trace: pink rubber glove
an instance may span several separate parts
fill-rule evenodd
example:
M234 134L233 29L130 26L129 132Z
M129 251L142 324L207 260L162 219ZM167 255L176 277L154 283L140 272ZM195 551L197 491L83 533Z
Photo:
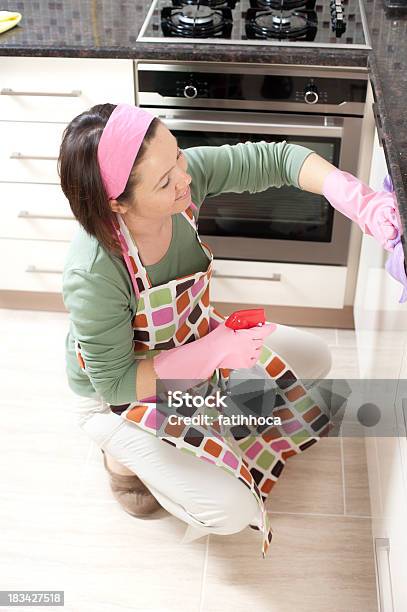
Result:
M257 362L264 339L276 330L276 325L271 323L249 329L233 330L221 323L212 331L205 336L193 342L162 352L153 359L154 370L159 378L165 380L177 380L176 388L186 390L192 386L192 381L200 381L208 379L218 367L234 369L252 367Z
M386 191L374 191L351 174L340 170L336 169L327 175L324 181L323 194L333 207L358 224L364 233L373 236L385 250L392 251L394 247L390 241L402 233L402 227L395 195Z

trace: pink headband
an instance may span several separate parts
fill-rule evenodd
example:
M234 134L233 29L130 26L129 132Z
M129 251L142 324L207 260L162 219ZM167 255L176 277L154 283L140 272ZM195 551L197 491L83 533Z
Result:
M117 198L124 190L131 172L131 170L148 128L155 116L138 107L126 104L119 104L112 113L103 131L98 147L98 163L107 195L111 199Z

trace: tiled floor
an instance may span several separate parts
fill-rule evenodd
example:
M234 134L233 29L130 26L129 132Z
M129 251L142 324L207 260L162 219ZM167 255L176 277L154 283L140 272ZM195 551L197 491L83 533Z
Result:
M66 385L64 367L64 341L67 328L67 315L60 313L0 310L2 392L1 403L2 438L0 468L2 491L0 510L0 589L56 589L65 591L65 610L71 612L115 612L128 610L167 612L183 609L187 612L243 612L250 608L259 612L373 612L377 611L364 441L358 438L326 439L299 456L290 459L268 505L275 534L271 551L265 561L259 555L259 533L248 528L232 536L209 536L188 544L180 544L186 525L166 513L154 520L135 519L123 512L111 495L98 448L77 426L70 410L72 395ZM309 329L327 340L333 355L333 367L329 378L360 377L361 356L373 348L369 335L357 337L351 330ZM396 377L405 344L398 335L381 338L382 366L381 376Z

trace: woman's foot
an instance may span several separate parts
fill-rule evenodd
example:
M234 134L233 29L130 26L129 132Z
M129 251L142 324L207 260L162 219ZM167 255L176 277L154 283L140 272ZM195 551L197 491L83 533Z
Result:
M114 496L126 512L135 517L142 518L152 514L162 507L141 480L135 474L108 455L102 450L105 468L109 475L110 479L110 485Z

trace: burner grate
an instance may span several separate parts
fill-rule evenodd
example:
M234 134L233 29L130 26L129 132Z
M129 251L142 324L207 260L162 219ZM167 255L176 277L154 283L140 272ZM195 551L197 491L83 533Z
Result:
M177 8L181 8L185 6L193 6L191 5L200 6L207 6L214 9L223 8L227 8L234 9L238 0L172 0L173 7Z
M190 38L207 38L219 36L223 38L230 38L233 26L231 9L225 8L218 10L212 10L208 5L195 5L189 4L181 9L166 7L163 8L161 14L161 22L163 33L167 36L176 36Z
M252 8L281 10L282 11L298 9L309 10L313 10L316 4L316 0L250 0L250 4Z
M255 9L252 8L247 11L246 18L246 34L248 39L275 39L282 40L286 39L314 41L317 31L317 14L313 11L279 11Z
M302 45L306 47L356 48L365 49L371 48L366 28L363 0L152 0L150 8L137 38L137 42L160 42L166 40L170 43L183 43L190 39L192 43L201 43L263 45ZM252 11L273 14L261 26L257 26ZM304 15L307 15L308 24L304 25ZM292 14L290 19L286 16L287 12ZM251 15L253 23L246 17Z

